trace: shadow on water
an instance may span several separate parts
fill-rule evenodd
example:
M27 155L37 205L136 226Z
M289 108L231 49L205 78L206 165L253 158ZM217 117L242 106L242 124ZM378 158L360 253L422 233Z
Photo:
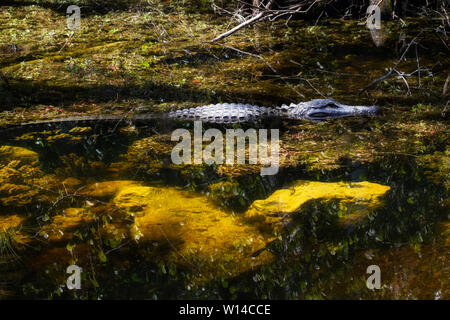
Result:
M47 9L51 10L62 15L66 15L66 10L69 5L75 4L83 8L83 15L86 16L102 14L107 14L114 10L119 11L125 11L135 7L140 2L138 1L129 0L123 1L117 1L105 0L95 1L91 0L73 1L32 1L10 0L2 1L2 5L6 6L15 7L26 7L34 5Z
M153 99L158 102L164 101L168 102L189 101L205 104L212 99L216 101L240 103L260 103L261 105L271 103L275 104L280 103L280 99L276 99L268 93L259 93L253 96L243 91L235 91L231 94L227 93L226 90L215 90L214 93L206 89L200 89L185 87L178 87L150 82L140 85L106 85L90 86L86 87L82 86L55 86L33 82L22 81L21 83L12 83L9 88L1 94L0 101L3 110L8 110L14 107L40 103L52 104L64 106L71 105L75 103L94 103L120 101L126 99L144 99L149 100Z

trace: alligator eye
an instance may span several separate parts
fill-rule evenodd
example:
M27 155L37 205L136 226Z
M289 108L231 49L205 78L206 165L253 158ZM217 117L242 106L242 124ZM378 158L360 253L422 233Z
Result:
M318 112L310 114L310 117L315 118L324 118L328 116L330 114L322 112L321 112Z
M339 106L332 102L328 102L327 104L321 105L314 107L312 108L316 109L320 109L331 108L335 109L339 108Z

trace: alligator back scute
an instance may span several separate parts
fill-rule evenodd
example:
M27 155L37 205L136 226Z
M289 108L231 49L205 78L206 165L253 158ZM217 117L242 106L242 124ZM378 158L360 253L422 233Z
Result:
M260 107L255 105L246 104L225 103L221 104L215 104L180 110L169 112L169 118L199 120L204 122L221 123L231 123L253 121L266 117L270 114L274 115L273 109L271 108Z

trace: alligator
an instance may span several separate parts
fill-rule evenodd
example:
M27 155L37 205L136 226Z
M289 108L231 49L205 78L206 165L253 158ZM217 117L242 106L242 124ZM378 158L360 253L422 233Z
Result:
M128 122L143 122L154 119L171 119L190 120L214 123L230 123L249 122L272 118L291 119L313 121L321 121L353 116L370 116L379 113L379 107L375 106L354 106L342 104L332 99L314 99L307 102L301 102L297 104L292 103L289 105L284 104L279 107L262 107L248 104L230 103L213 104L173 111L166 113L149 113L125 115L105 115L83 116L75 116L23 123L14 127L19 127L37 125L45 125L72 124L115 121L127 123Z

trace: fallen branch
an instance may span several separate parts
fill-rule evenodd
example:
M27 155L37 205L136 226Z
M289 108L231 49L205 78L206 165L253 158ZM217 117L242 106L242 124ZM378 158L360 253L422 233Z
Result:
M265 14L264 10L253 17L245 21L239 25L232 29L218 36L210 41L211 43L214 42L218 41L224 38L229 36L234 33L246 26L257 21L258 20L263 18Z
M253 23L263 18L267 15L268 11L266 10L271 7L274 0L270 0L262 9L264 9L251 18L243 22L239 25L232 29L218 36L210 41L211 43L214 42L218 41L236 32L244 27ZM255 12L258 12L255 10L260 8L254 8Z
M210 43L215 42L229 36L239 30L255 22L264 18L268 18L270 22L287 15L294 16L292 15L302 13L306 13L317 3L321 0L315 0L311 2L305 1L289 6L285 8L272 10L271 7L275 0L271 0L265 5L260 7L252 6L253 11L258 13L251 18L243 22L234 28L224 33L209 41ZM301 9L308 5L308 7L304 10Z

